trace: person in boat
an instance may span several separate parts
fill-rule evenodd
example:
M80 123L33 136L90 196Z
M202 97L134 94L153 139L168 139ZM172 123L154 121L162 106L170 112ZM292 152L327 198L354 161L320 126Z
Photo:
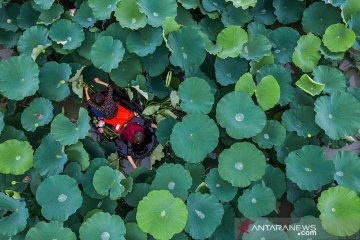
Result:
M88 92L88 86L85 87L85 96L88 103L95 115L103 119L104 122L114 126L116 132L120 132L120 140L126 142L128 147L127 152L127 158L132 166L133 168L137 168L133 158L133 144L141 145L145 139L145 129L150 128L157 128L157 126L149 120L145 121L144 127L130 120L137 114L123 107L118 103L113 100L113 89L111 85L102 81L98 78L95 78L95 82L108 88L108 92L106 96L101 93L95 93L91 98Z

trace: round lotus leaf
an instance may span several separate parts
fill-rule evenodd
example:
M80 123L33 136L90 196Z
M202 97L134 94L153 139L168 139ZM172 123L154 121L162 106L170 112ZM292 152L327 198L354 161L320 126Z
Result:
M284 163L284 160L288 154L292 151L300 149L300 148L308 143L308 141L306 138L300 137L294 132L291 132L287 134L285 141L282 146L276 147L275 148L275 149L277 153L277 161L281 163Z
M232 237L235 239L234 225L235 223L235 212L233 208L230 204L224 204L224 214L220 225L216 228L215 232L211 235L209 239L212 240L226 240L230 237Z
M170 137L173 128L176 123L176 120L172 118L166 118L158 123L158 126L156 132L157 139L160 144L164 145L168 142L170 141Z
M287 24L296 22L302 18L303 12L306 6L306 2L304 2L296 0L274 0L273 5L275 8L275 12L274 12L277 17L279 22L283 24Z
M209 153L217 146L218 142L219 132L218 128L213 120L206 115L202 114L197 114L189 114L184 117L181 122L177 123L174 127L170 139L171 144L174 151L177 156L183 158L185 161L195 163L201 162L206 156Z
M136 223L130 222L125 224L126 230L125 239L143 240L147 240L147 234L142 231Z
M344 237L345 236L350 236L356 233L360 230L360 197L353 191L347 188L340 186L336 186L322 192L320 197L319 197L317 206L321 213L320 218L324 230L331 234L331 235Z
M81 183L83 188L84 192L92 198L99 199L105 197L97 193L95 189L93 184L93 180L95 173L100 167L109 165L109 161L107 159L101 158L95 158L90 161L90 165L85 173Z
M210 171L207 175L205 181L209 189L211 194L217 197L220 201L224 202L228 202L232 200L235 196L236 195L238 190L237 188L232 186L231 184L220 177L217 167L210 170Z
M163 41L161 28L155 28L148 26L144 28L137 31L134 31L129 34L126 40L126 44L128 51L134 53L139 56L142 57L146 56L155 52L156 48L161 45Z
M294 50L300 37L300 36L299 32L292 28L288 27L280 27L270 33L270 37L272 41L275 45L273 52L274 55L276 60L277 61L281 63L287 63L291 61L291 57Z
M19 14L20 9L20 5L17 3L13 2L11 3L7 2L7 5L1 8L0 9L0 28L4 29L6 31L14 32L18 30L18 26L16 22L17 15Z
M319 83L315 81L306 74L303 74L301 77L295 84L298 87L303 91L312 96L315 96L320 94L323 90L325 86L325 84Z
M294 204L294 209L291 213L291 217L294 218L300 218L306 216L312 216L317 217L319 216L319 212L317 208L314 200L310 198L299 198Z
M31 145L26 141L20 141L13 139L4 142L0 144L0 173L7 174L19 175L23 174L32 167L33 163L33 150Z
M246 31L239 26L231 26L226 28L225 28L218 34L217 39L216 41L218 46L220 46L221 50L220 51L217 55L221 58L225 58L230 57L234 58L238 56L243 48L244 44L248 42L248 35Z
M345 22L346 22L351 18L352 14L354 14L360 11L360 7L357 1L355 0L347 0L346 2L345 0L341 6L341 15L344 21Z
M354 190L354 191L359 193L360 191L360 161L359 157L355 154L351 152L341 151L340 151L334 156L333 160L335 165L335 171L334 178L338 184L350 189Z
M321 57L320 50L321 41L320 38L311 33L309 33L309 34L301 36L297 43L297 46L296 46L292 56L292 60L296 66L300 68L303 72L311 72L317 65Z
M260 107L265 111L275 106L279 100L280 98L280 87L276 79L271 75L262 78L255 91L255 94Z
M152 191L140 201L136 215L136 219L139 226L141 230L152 235L154 238L161 239L171 239L173 235L181 232L185 227L186 223L188 219L188 213L185 205L183 201L178 198L173 197L173 196L169 191L163 190L155 190Z
M212 94L210 85L204 80L200 78L196 77L186 78L179 86L178 95L181 101L180 107L187 113L202 113L207 114L211 111L214 101L214 95Z
M92 46L98 38L98 33L85 30L85 39L81 46L76 50L79 55L87 59L87 60L91 60L90 55ZM98 71L100 71L99 69Z
M299 150L294 151L289 154L285 159L287 177L292 181L298 185L301 189L309 191L317 190L323 185L330 183L333 179L334 170L334 166L333 162L326 159L324 154L323 149L317 146L310 145L306 145Z
M339 24L335 24L331 25L327 28L323 37L323 42L324 44L330 51L335 52L342 52L346 51L350 48L352 47L355 42L356 36L354 32L350 29L347 28L345 24L343 24L337 23Z
M92 27L96 23L97 19L94 14L92 8L90 7L88 2L83 2L80 6L79 10L78 8L73 18L73 20L79 24L81 26L85 28Z
M280 199L286 190L287 189L286 184L285 174L278 168L273 167L273 166L268 164L266 168L265 174L262 179L262 181L265 185L265 186L270 188L273 192L276 198L276 199Z
M249 93L252 96L256 89L256 86L253 79L252 75L249 73L244 73L236 83L235 86L235 91L241 91Z
M241 56L248 60L258 61L265 56L270 56L272 46L268 38L261 34L249 34L247 43L245 43L243 48L241 52Z
M50 100L43 98L35 98L30 104L27 108L25 108L21 115L21 123L24 129L28 131L35 131L39 126L43 126L47 124L52 120L53 116L53 106Z
M64 9L62 5L55 3L57 4L53 4L51 8L47 10L42 10L38 20L37 23L38 24L50 25L51 24L57 20L60 19L61 15L64 13Z
M183 27L178 31L169 33L168 41L169 45L172 50L172 53L170 57L170 61L174 66L178 66L185 70L192 67L200 66L204 61L206 56L206 52L204 43L203 39L198 31L193 28L187 27Z
M36 4L39 8L44 10L49 9L50 9L55 0L33 0L34 4Z
M256 76L256 79L262 79L268 75L272 75L277 81L280 87L281 92L280 96L279 103L282 106L286 105L294 100L295 96L295 90L292 86L292 79L289 70L282 66L273 64L274 65L265 66L261 68L258 72Z
M220 153L219 158L219 162L218 169L220 177L237 187L245 187L250 185L252 181L256 181L260 179L264 176L266 167L266 162L264 154L259 150L253 144L246 142L234 143L230 148Z
M25 240L40 240L38 239L47 240L51 240L55 239L60 240L75 240L77 239L75 234L71 229L63 227L63 223L56 221L51 221L49 222L41 222L37 223L34 227L30 228L27 234L26 235Z
M48 99L53 100L58 102L64 100L70 93L69 87L67 83L69 79L72 72L69 64L63 63L59 63L52 61L45 63L40 70L40 88L39 90L42 96Z
M260 133L265 126L266 122L266 117L263 111L259 107L255 105L250 96L250 95L244 92L232 92L225 95L218 103L216 109L216 117L218 122L220 126L226 128L226 132L233 138L238 139L248 138L256 135Z
M121 41L113 38L109 36L103 36L99 37L91 47L90 58L94 65L96 67L105 71L109 73L113 69L117 68L120 62L123 58L125 51Z
M13 236L25 229L27 224L27 220L29 217L28 209L26 207L26 203L15 199L10 197L6 195L2 192L0 192L0 207L2 211L2 216L0 219L0 234L7 236ZM4 214L9 211L12 214ZM10 237L5 239L12 239Z
M83 201L80 190L75 179L65 175L55 175L47 178L40 184L36 192L36 199L41 207L42 214L46 219L51 220L65 221L81 207Z
M162 190L160 189L168 190L175 197L182 198L180 199L186 200L188 194L188 190L189 190L192 184L192 179L189 171L185 169L182 165L178 164L169 164L165 163L158 168L156 172L156 175L151 185L152 189L157 190Z
M74 162L71 162L67 164L63 171L63 175L66 175L70 177L75 179L78 183L82 183L81 182L83 175L83 171L82 173L81 167L78 163Z
M254 8L250 9L251 12L254 17L255 22L262 24L269 25L273 24L276 20L276 17L274 13L275 8L274 10L273 4L271 1L263 0L257 0L257 2Z
M224 25L226 27L232 26L233 25L244 26L245 24L250 22L253 18L249 10L244 10L240 8L235 8L233 5L229 4L223 11L222 15L221 16L221 21Z
M346 135L351 135L357 132L360 127L360 102L349 94L345 92L338 91L334 93L329 96L324 96L320 97L316 100L314 109L316 113L315 120L316 124L320 126L331 139L337 140Z
M169 50L163 45L161 46L156 48L155 52L146 56L141 58L141 61L145 71L149 73L149 76L155 77L163 73L168 65L169 65L169 59L168 54L169 56Z
M315 68L312 73L314 82L315 81L324 84L325 86L323 91L327 93L332 93L336 91L343 90L346 88L347 80L346 76L339 70L336 68L323 65L320 65Z
M147 16L139 11L139 7L136 0L123 0L118 3L117 2L117 6L115 10L115 16L118 21L122 27L127 28L133 29L134 30L145 27L147 23Z
M303 30L307 33L311 32L319 36L321 36L324 34L327 27L333 24L341 22L340 10L337 8L323 2L314 2L307 8L305 10L303 14L302 22Z
M257 2L257 0L226 0L226 2L232 2L233 5L237 8L241 7L241 8L245 10L251 7L255 7L255 6Z
M93 13L98 20L105 20L110 18L112 12L115 10L117 2L116 0L101 0L103 1L95 0L90 0L88 1L89 5L93 11Z
M38 66L30 57L24 56L15 56L5 60L0 61L0 91L2 95L9 99L14 100L21 100L28 96L35 94L39 87L39 71Z
M247 218L253 220L260 217L267 215L272 212L275 208L276 200L273 192L270 188L262 186L261 184L257 184L250 188L245 190L238 200L238 208L241 213Z
M185 166L185 168L189 171L192 178L192 185L190 189L191 191L195 191L200 184L204 181L205 171L205 169L203 165L202 164L192 163L186 163Z
M125 198L126 203L130 206L134 207L138 207L137 206L142 199L144 197L152 190L150 185L146 183L135 183L132 190Z
M224 213L224 209L222 204L218 200L215 196L209 194L193 193L189 195L187 201L188 219L185 230L193 239L205 239L211 236L211 235L216 229L220 224Z
M265 218L259 218L253 223L249 225L249 229L251 229L248 234L243 234L243 240L250 240L257 239L262 240L260 239L273 240L280 240L278 239L285 240L289 240L288 236L286 232L276 227L280 225L275 224L269 220ZM256 229L257 226L268 226L270 227L267 229L263 229L260 227L258 228L260 229Z
M360 50L360 12L356 12L358 13L353 13L351 19L348 23L350 28L353 30L357 37L356 36L356 41L353 47L356 50Z
M260 148L271 148L274 146L279 146L283 144L285 140L286 136L286 130L283 125L278 122L279 121L272 120L268 120L266 124L264 129L257 135L252 138L254 142L258 144Z
M219 11L224 9L226 6L226 2L221 0L205 0L201 2L204 8L207 12L211 12L219 10Z
M223 86L225 86L236 83L242 75L246 73L247 72L249 67L248 63L245 59L241 58L225 58L227 59L216 58L214 66L215 66L215 71L216 81Z
M200 27L202 32L206 34L209 40L214 41L216 41L216 38L219 32L223 29L224 25L221 22L219 18L217 19L212 19L208 17L202 18L199 24Z
M77 48L80 47L81 43L84 41L85 37L83 29L79 24L66 19L62 19L58 21L57 21L51 26L49 34L51 39L58 44L62 45L63 50L72 50Z
M112 239L121 240L125 240L124 236L126 232L126 229L123 220L117 215L110 215L109 213L99 212L93 215L84 222L82 224L79 230L81 240L99 240L97 239L108 240Z
M80 108L79 112L79 116L75 124L62 113L58 114L53 120L51 124L51 133L56 141L60 142L63 145L69 145L77 143L79 139L83 139L87 136L90 129L90 125L89 124L90 118L86 109Z
M21 141L28 141L28 140L23 131L17 129L9 125L5 125L2 132L1 131L0 138L0 143L2 143L8 140L9 139L15 139Z
M117 200L125 190L124 186L120 183L121 180L125 178L125 176L117 170L115 170L108 166L103 166L96 170L96 171L93 178L93 182L94 188L99 195L105 196L109 195L111 200Z
M43 138L40 145L35 152L34 157L34 167L37 172L42 176L48 177L63 172L64 166L67 161L67 156L64 152L63 146L59 142L55 141L50 134Z
M282 118L282 123L289 132L294 131L296 132L298 136L307 137L315 136L320 132L320 128L315 124L315 113L313 107L305 106L300 106L295 108L291 108L283 113Z
M31 3L30 1L27 1L21 5L19 13L16 18L17 23L20 28L22 29L26 29L36 25L36 23L40 14L39 12L32 8Z
M33 27L26 29L20 38L18 42L18 46L17 48L19 52L25 55L30 56L33 54L33 50L39 46L47 46L51 43L49 39L48 40L49 32L45 27L37 26L33 26Z
M68 160L73 162L77 162L81 166L81 170L84 171L89 167L90 163L90 157L88 153L86 151L82 143L80 142L77 143L66 147L65 152L68 157Z
M155 0L151 1L143 0L138 0L137 3L139 6L139 10L147 16L148 20L148 24L154 27L158 27L162 26L163 21L168 17L175 17L177 14L177 4L176 0Z
M140 60L136 57L131 57L120 63L118 67L110 72L110 77L118 86L122 87L126 87L131 84L131 81L135 79L140 74L142 74L142 68Z

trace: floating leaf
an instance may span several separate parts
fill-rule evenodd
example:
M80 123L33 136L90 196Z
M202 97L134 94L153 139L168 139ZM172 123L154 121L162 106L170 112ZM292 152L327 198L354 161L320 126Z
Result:
M208 174L205 180L206 183L209 189L211 194L217 197L220 201L224 202L228 202L232 200L234 198L238 191L238 189L230 184L230 183L221 178L220 176L217 168L212 168Z
M254 20L258 23L262 24L269 25L273 24L276 20L276 17L274 13L274 9L272 1L262 0L257 0L257 2L254 8L250 9L250 10L254 17Z
M321 41L318 37L311 33L308 34L300 37L300 38L297 43L297 45L294 52L292 56L292 59L295 65L300 68L304 72L309 72L313 70L317 65L321 57L320 50Z
M283 24L287 24L291 23L296 22L302 18L303 12L306 6L306 2L302 1L294 0L274 0L273 5L275 9L275 12L274 12L277 17L279 22Z
M50 9L50 8L54 2L56 0L33 0L36 5L42 9Z
M111 13L115 10L117 2L116 0L103 0L101 1L97 0L89 0L89 5L92 9L95 16L96 17L100 20L105 20L110 18Z
M42 10L38 20L37 23L38 24L50 25L51 24L60 18L63 13L64 13L64 9L62 5L55 3L57 4L53 4L50 9L44 10Z
M161 29L159 28L155 28L148 26L144 28L137 31L134 31L130 33L127 37L126 41L126 45L129 52L132 52L141 57L142 57L146 56L155 52L156 48L162 44L163 40L161 33L162 33Z
M21 122L24 129L28 131L35 131L39 126L43 126L47 124L52 120L53 116L53 106L49 100L44 98L35 98L30 104L27 108L25 108L21 115Z
M4 142L0 144L0 173L7 174L19 175L23 174L32 167L33 163L33 150L31 145L26 141L20 141L13 139Z
M123 0L119 2L118 2L115 10L115 14L114 14L117 20L122 27L127 28L134 29L134 30L145 27L147 23L147 16L139 11L139 7L136 0Z
M30 1L26 1L21 5L19 13L16 18L17 23L20 28L22 29L26 29L36 25L36 21L37 21L40 14L39 12L32 8L31 3Z
M44 27L38 26L33 26L33 27L26 29L23 34L20 38L18 42L18 46L17 48L19 52L25 55L30 56L33 52L33 50L39 46L46 46L50 45L50 40L48 39L49 35L49 31Z
M244 73L236 83L235 87L235 91L241 91L249 93L251 95L255 92L256 88L256 86L253 79L252 75L249 73Z
M57 21L51 26L49 34L51 39L56 42L56 43L62 45L63 50L72 50L78 48L84 40L85 38L84 32L81 26L77 23L75 23L69 20L64 19L60 19L62 20Z
M324 44L330 51L335 52L343 52L347 50L352 47L355 42L356 37L354 32L350 29L349 29L343 24L337 23L339 24L335 24L331 25L327 28L323 37L323 42Z
M272 45L271 44L267 37L261 34L249 34L248 39L249 40L245 43L243 48L241 52L241 56L248 60L258 61L265 56L270 56L271 52Z
M248 35L246 31L240 27L238 26L231 26L224 29L218 34L217 39L217 43L221 48L220 52L217 55L221 58L233 57L232 58L238 57L245 43L248 42Z
M95 173L93 178L93 182L94 188L99 195L105 196L109 195L111 200L117 200L121 196L125 189L123 185L122 185L120 181L126 177L120 172L107 166L101 166Z
M359 157L355 154L351 152L341 151L340 151L334 156L333 160L335 165L335 171L334 178L338 184L339 184L345 187L353 190L356 192L360 192L360 164Z
M153 53L141 58L141 61L145 71L149 73L150 76L157 76L164 72L166 68L169 64L169 58L168 56L169 52L167 48L163 45L157 47L154 53ZM156 60L156 61L153 60L157 59Z
M292 28L288 27L280 27L270 33L270 37L271 39L275 45L273 53L275 57L276 60L281 63L287 63L291 61L291 57L294 50L300 37L300 36L299 32Z
M145 14L148 18L148 24L154 27L158 27L162 26L163 21L168 17L175 17L177 14L177 2L174 0L168 0L164 1L158 0L152 1L142 0L138 0L137 2L139 6L139 10Z
M313 199L309 198L299 198L294 204L294 211L291 212L291 217L294 218L300 218L306 216L313 216L318 217L319 215L319 211L316 207L315 201Z
M136 223L130 222L125 224L126 230L125 239L147 240L147 234L142 231Z
M258 0L226 0L227 2L231 1L236 8L239 8L240 7L245 10L249 8L250 7L254 7L256 5L257 1Z
M90 161L90 165L84 175L81 182L84 192L92 198L99 199L103 199L101 198L105 197L97 193L94 187L93 182L94 175L95 173L100 167L105 166L109 166L109 162L107 159L103 158L95 158Z
M225 86L236 83L242 75L243 74L245 74L248 70L248 64L246 60L241 58L225 58L227 59L216 58L215 63L215 71L216 81L222 85L223 86Z
M280 98L280 87L277 81L272 75L262 78L255 91L255 94L257 98L257 100L260 106L264 111L269 109L275 106L279 100Z
M137 207L140 201L152 190L150 185L146 183L135 183L132 190L125 198L126 203L130 206L135 207Z
M49 223L45 222L41 222L37 223L34 227L30 228L27 234L26 235L25 240L37 240L42 239L46 240L50 239L67 240L75 240L77 239L75 233L71 231L71 229L63 227L63 223L56 221L50 221Z
M341 71L335 68L323 65L320 65L315 68L312 73L314 82L315 81L324 84L325 86L323 91L327 93L332 93L340 90L344 90L346 87L347 78L346 77Z
M254 142L258 144L260 148L271 148L274 146L279 146L283 144L285 140L286 136L286 130L283 125L281 125L278 121L272 120L268 120L263 130L257 135L252 138Z
M85 28L91 27L96 23L97 19L94 15L92 8L89 6L89 2L83 2L80 6L79 10L78 8L73 18L74 21L76 22L81 26Z
M89 167L90 163L89 159L90 157L89 155L84 148L83 144L80 142L77 143L66 147L65 151L68 157L69 161L71 161L79 163L82 171L86 170Z
M141 63L139 59L135 57L131 57L126 60L121 62L117 68L112 70L109 74L111 78L118 86L122 87L126 87L130 85L131 81L136 79L136 77L140 74L142 74L142 68Z
M303 74L301 77L295 84L297 86L305 92L313 96L319 95L323 90L325 88L325 84L319 83L310 78L307 74Z
M276 168L271 165L267 165L267 167L265 173L262 180L266 187L269 187L273 192L276 198L276 199L280 199L286 190L287 186L286 185L285 175L281 169L277 168Z

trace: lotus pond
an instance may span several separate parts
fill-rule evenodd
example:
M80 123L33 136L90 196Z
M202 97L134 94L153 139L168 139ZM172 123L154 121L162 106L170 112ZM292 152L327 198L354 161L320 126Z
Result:
M255 240L360 239L360 73L360 0L56 0L0 0L0 240L137 240L166 239ZM94 127L84 97L84 87L88 86L93 92L105 90L93 81L97 76L141 106L144 116L157 123L157 146L147 158L137 160L139 167L129 172L127 160L118 155L114 141L99 139L99 129ZM273 219L289 218L289 225L312 225L317 232L298 232L284 230L250 231L256 225L276 226ZM240 219L248 221L245 231L238 223ZM115 132L104 131L108 138L117 138Z

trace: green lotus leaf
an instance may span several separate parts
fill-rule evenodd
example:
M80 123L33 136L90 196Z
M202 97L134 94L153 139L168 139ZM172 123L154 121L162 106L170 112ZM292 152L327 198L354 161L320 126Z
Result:
M33 163L33 150L31 145L26 141L20 141L13 139L4 142L0 144L0 173L7 174L19 175L23 174L32 167Z
M125 239L143 240L147 240L147 234L142 231L136 223L130 222L125 224L126 230Z
M28 140L23 131L17 129L9 125L5 125L2 132L1 131L0 138L0 143L2 143L10 139L13 139L21 141L28 141Z
M157 139L160 144L164 145L168 142L170 141L170 137L173 128L176 123L176 120L172 118L166 118L158 123L158 126L156 132Z
M69 145L77 143L79 139L83 139L87 136L90 129L89 120L90 122L90 117L88 116L88 112L84 108L80 108L79 112L79 116L76 123L74 123L62 113L58 114L53 120L51 124L51 133L56 141L60 142L63 145Z
M128 87L131 83L132 80L135 80L138 75L142 74L143 70L142 71L142 66L140 60L136 57L131 57L121 62L117 68L112 70L109 75L111 79L115 82L115 84L121 87Z
M9 49L15 47L21 35L21 32L12 32L6 31L0 28L0 44L2 44L5 48Z
M40 76L39 74L40 81L40 85L39 90L42 96L48 99L53 100L58 102L63 100L70 94L70 90L67 81L69 80L71 73L71 68L69 64L63 63L58 63L53 61L49 61L44 64L40 70Z
M64 166L67 161L67 156L64 152L63 146L59 142L55 141L50 134L43 138L40 145L35 152L34 157L34 167L37 172L42 176L46 176L46 177L54 175L63 172Z
M320 65L315 68L312 73L314 82L315 81L324 84L325 86L323 91L327 93L332 93L336 91L343 90L346 88L347 80L346 76L339 70L336 68L323 65Z
M241 8L237 8L230 4L223 10L223 12L221 16L221 20L225 27L228 27L233 25L244 26L245 24L250 22L253 18L253 17L249 10L244 10Z
M129 34L126 40L126 45L129 52L132 52L141 57L147 56L148 55L154 53L157 47L161 45L163 41L162 34L162 30L159 28L155 28L148 26L144 28L137 31L134 31Z
M266 56L270 56L272 46L268 38L263 35L259 34L249 34L247 43L245 43L243 48L241 52L241 56L248 60L259 61L262 57Z
M94 14L92 9L89 5L89 2L83 2L77 10L73 18L73 20L79 24L81 26L85 28L92 27L96 23L97 19Z
M291 213L291 217L294 218L300 218L306 216L312 216L317 217L319 216L319 212L317 208L316 209L316 204L314 200L310 198L299 198L294 204L294 209Z
M286 130L283 125L278 122L279 121L272 120L268 120L263 130L257 135L252 138L254 142L258 144L260 148L271 148L274 146L279 146L283 144L285 140L286 136Z
M56 21L56 20L60 19L61 15L64 13L64 9L62 5L55 3L57 4L53 4L51 8L47 10L42 10L40 15L37 21L37 24L40 24L49 25Z
M337 140L346 135L351 135L355 133L360 127L360 102L349 94L345 92L338 91L334 93L329 96L324 96L320 97L316 100L314 109L316 113L315 120L316 124L320 126L331 139Z
M3 130L5 125L4 120L4 113L0 111L0 135L2 131Z
M0 91L2 95L9 99L16 100L21 100L26 97L34 94L38 90L39 86L39 70L37 65L30 57L22 56L15 56L8 59L4 60L0 62Z
M93 215L84 222L82 224L79 230L81 240L92 240L103 239L108 239L125 240L124 236L126 232L126 229L123 220L117 215L110 215L109 213L99 212Z
M26 29L23 34L20 38L18 44L18 51L24 55L30 56L33 54L33 50L39 46L49 46L50 42L48 38L49 32L45 27L37 26L33 26L33 27Z
M93 11L94 16L99 20L105 20L110 18L112 12L115 10L117 2L116 0L101 0L103 1L95 0L90 0L88 1L89 5Z
M341 6L341 15L345 23L346 22L351 18L351 17L353 13L356 13L360 11L360 7L357 1L355 0L348 0L344 2L343 3Z
M303 146L307 144L308 144L308 140L306 138L300 137L294 132L291 132L287 134L285 141L282 146L276 147L275 148L275 149L277 153L277 161L281 163L284 163L284 160L288 155L291 151L297 150L301 148Z
M78 183L81 183L82 177L83 177L83 173L81 167L78 163L74 162L69 162L64 169L63 174L75 179Z
M204 239L210 237L211 235L216 229L220 225L224 210L222 204L218 202L218 200L215 196L207 194L193 193L189 195L187 201L188 219L185 230L193 239Z
M204 42L199 32L193 28L189 27L183 27L178 31L169 33L168 42L171 49L172 53L170 57L170 61L174 66L178 66L187 71L190 67L194 67L199 66L204 62L206 55L205 47Z
M152 235L155 239L171 239L173 235L181 232L185 227L186 223L188 219L188 213L185 205L183 201L178 198L173 197L173 196L169 191L163 190L156 190L152 191L140 201L136 215L136 219L139 226L141 230Z
M65 152L67 154L68 158L69 161L76 162L80 164L82 172L83 171L84 171L89 167L90 163L90 157L89 155L84 148L83 144L80 142L77 143L66 147Z
M238 191L238 189L230 184L230 183L221 178L220 176L217 168L214 168L210 170L210 171L207 175L205 181L209 189L211 194L217 197L220 201L224 202L228 202L232 200L234 198Z
M81 46L76 50L78 54L82 57L86 58L87 60L91 60L90 54L93 45L98 38L98 33L85 30L85 39Z
M21 5L19 13L16 18L17 25L22 29L26 29L36 25L36 23L40 14L39 12L32 8L32 6L30 1L26 1Z
M224 214L220 225L216 228L215 232L211 235L209 239L212 240L226 240L230 237L235 239L236 238L234 230L235 218L235 212L233 208L230 204L224 204Z
M187 113L201 113L206 114L210 112L212 108L214 101L214 95L212 94L210 85L204 80L200 78L196 77L189 77L191 78L186 78L184 82L179 85L178 95L181 101L180 107Z
M342 52L346 51L353 46L354 42L355 44L356 37L355 33L350 29L347 28L346 25L338 23L339 24L335 24L331 25L327 28L323 37L323 42L324 44L330 51L335 52Z
M174 197L177 197L186 200L188 194L188 190L189 190L192 184L192 179L189 171L185 169L182 165L178 164L162 164L157 170L157 172L151 186L155 190L162 190L162 189L170 191Z
M270 75L263 78L262 78L260 82L256 88L255 93L258 102L260 106L264 111L269 109L275 106L276 105L280 98L280 87L277 81L273 76Z
M234 186L239 187L245 187L250 185L252 181L256 181L262 178L265 173L266 164L265 157L261 151L256 148L253 144L246 142L234 143L230 148L223 151L219 156L219 162L218 169L220 177L229 182Z
M353 13L349 22L348 21L349 26L354 32L356 35L356 40L354 45L353 46L354 49L359 50L360 50L360 12L356 12L358 13Z
M36 4L39 8L44 10L49 9L50 9L55 0L33 0L34 4Z
M147 16L139 11L139 7L136 0L123 0L119 2L118 1L115 11L115 16L120 25L125 28L129 28L134 30L145 27L147 23Z
M183 158L186 162L197 163L203 161L207 154L211 152L216 147L218 143L219 131L214 121L206 115L193 113L194 114L189 114L184 117L181 122L177 123L174 127L170 139L171 144L174 151L177 156Z
M0 219L0 234L7 236L13 236L22 231L26 228L27 222L29 215L28 210L26 207L26 203L12 198L6 195L2 192L0 192L0 208L2 211L2 215ZM5 215L6 211L10 213ZM13 239L9 237L5 239Z
M250 7L255 7L255 6L257 2L257 0L226 0L226 2L232 2L235 7L238 8L240 7L245 10L249 8Z
M18 26L16 22L16 19L18 14L20 10L20 5L17 3L12 2L14 3L9 3L9 4L2 8L0 8L0 28L4 29L5 31L9 31L14 32L18 30Z
M241 92L232 92L225 95L218 103L216 110L216 118L220 126L226 128L226 132L230 135L228 136L238 139L248 138L256 135L262 131L265 126L266 122L266 118L264 113L259 107L255 105L251 98L247 93Z
M96 171L93 178L93 182L94 188L99 195L105 196L109 195L111 200L117 200L125 190L124 186L120 183L121 180L125 178L125 176L117 170L115 170L110 167L106 166L102 166L97 170Z
M227 5L225 1L223 0L203 0L202 3L204 10L208 12L219 11L223 10L226 6Z
M107 197L100 199L96 199L92 198L85 194L83 194L83 204L79 210L79 213L83 216L84 216L89 212L93 210L98 209L102 210L111 214L113 214L115 213L115 209L117 206L117 202L112 200L109 200L111 199Z
M306 6L306 2L302 1L294 0L274 0L273 5L275 9L275 14L277 17L279 22L283 24L287 24L296 22L301 19Z
M247 218L254 220L259 217L265 216L272 212L275 208L276 199L273 192L270 188L262 186L261 184L257 184L250 188L245 190L238 200L238 208L241 213Z
M155 52L146 56L141 58L141 61L145 71L149 73L149 76L155 77L163 73L168 65L169 65L169 56L168 58L169 53L168 49L164 46L163 45L161 46L156 48ZM156 60L156 61L153 60L157 59Z
M75 234L71 229L63 227L63 223L56 221L52 221L48 223L46 222L41 222L37 223L34 227L30 228L27 234L26 235L25 240L40 240L38 239L47 240L51 240L55 239L62 240L75 240L77 239Z
M276 198L276 199L280 199L286 190L287 189L286 185L285 174L278 168L273 167L273 166L268 164L266 168L265 174L262 179L262 184L271 189L272 189L273 192Z
M254 8L250 9L251 12L254 17L255 22L262 24L269 25L273 24L276 20L276 15L275 17L274 10L275 10L272 4L272 1L262 0L257 0L257 3Z
M325 88L325 84L319 83L310 78L307 74L303 74L301 77L295 84L297 86L302 90L307 93L313 96L319 95L323 90Z
M57 21L53 24L52 25L50 29L49 35L52 40L58 44L60 44L64 50L72 50L77 48L80 47L81 43L84 41L85 37L83 29L79 24L66 19L62 19L58 21Z
M282 230L278 230L277 227L278 225L275 224L269 220L265 218L259 218L253 223L249 225L249 229L253 229L248 233L250 234L243 234L243 240L261 239L274 240L282 239L283 240L289 240L288 236L286 232ZM255 227L258 226L269 226L269 229L264 230L260 228L258 230L254 230L256 229Z
M303 13L302 23L303 29L307 34L311 32L319 36L321 36L324 34L327 27L333 24L341 22L340 10L337 8L323 2L313 2L308 8L307 7Z
M96 67L103 70L108 73L112 70L117 68L120 62L123 58L125 51L121 41L113 38L109 36L100 36L91 47L90 58L94 65Z
M107 159L101 158L95 158L90 161L90 165L84 175L81 182L84 192L92 198L97 199L101 199L105 196L103 196L97 193L94 187L93 182L94 175L95 173L100 167L109 165L109 161Z
M25 108L21 115L21 123L24 129L28 131L35 131L39 126L43 126L47 124L52 120L53 116L53 105L52 105L50 100L43 98L35 98L30 104L27 108Z
M320 50L321 41L318 37L311 33L308 34L300 37L299 41L298 39L297 45L294 52L292 56L292 59L295 65L300 68L303 72L309 72L313 70L317 65L321 57Z
M152 189L150 185L146 183L135 183L132 190L125 198L126 203L130 206L135 207L137 207L139 203Z
M157 27L162 26L163 21L168 17L176 17L177 13L177 4L175 0L169 0L163 1L159 0L151 1L142 0L138 0L137 3L139 6L139 10L147 16L148 20L148 24L154 27Z
M42 214L46 219L51 220L65 221L73 214L79 209L83 201L80 190L75 179L65 175L55 175L47 178L41 183L37 189L36 194L36 199L41 207Z
M292 28L288 27L280 27L270 33L270 37L272 41L275 45L273 53L275 57L276 61L280 62L281 63L287 63L291 61L291 57L294 50L300 37L300 36L299 32Z
M245 59L239 58L225 58L227 59L216 58L215 63L215 71L216 81L222 85L223 86L225 86L236 83L242 75L243 74L245 74L248 70L248 63Z
M320 132L320 128L315 124L315 113L313 107L305 106L298 106L300 107L292 108L284 112L282 116L282 123L289 132L294 131L296 132L298 136L305 137L310 137L315 136Z
M321 213L320 218L324 230L332 235L339 236L350 236L358 232L360 228L360 199L355 192L347 188L340 186L335 186L337 187L332 187L327 190L322 192L320 197L319 197L317 206Z
M360 192L360 164L359 157L355 154L351 152L340 151L334 156L333 160L335 165L335 169L336 173L334 174L334 178L337 182L338 184L350 189L351 189L356 192Z
M207 35L208 39L212 41L216 41L216 38L219 32L223 29L224 26L218 17L218 19L212 19L208 17L204 17L200 22L199 25L201 29L201 31Z
M217 56L224 59L229 57L233 58L238 57L243 48L244 44L248 42L248 35L246 31L239 26L230 26L228 27L223 29L218 35L216 40L217 44L218 45L219 45L221 49L219 53L218 52Z
M333 179L334 167L333 163L325 158L322 148L316 146L310 145L306 145L299 150L293 151L285 158L286 169L287 177L292 181L298 185L301 189L309 191L317 190L323 185L330 183Z
M190 189L190 191L195 191L200 184L204 181L205 171L205 169L203 165L195 163L186 163L185 166L185 168L189 171L192 178L192 185Z
M236 83L235 86L235 91L241 91L249 93L251 95L255 92L256 88L256 86L253 79L252 75L249 73L244 73Z

